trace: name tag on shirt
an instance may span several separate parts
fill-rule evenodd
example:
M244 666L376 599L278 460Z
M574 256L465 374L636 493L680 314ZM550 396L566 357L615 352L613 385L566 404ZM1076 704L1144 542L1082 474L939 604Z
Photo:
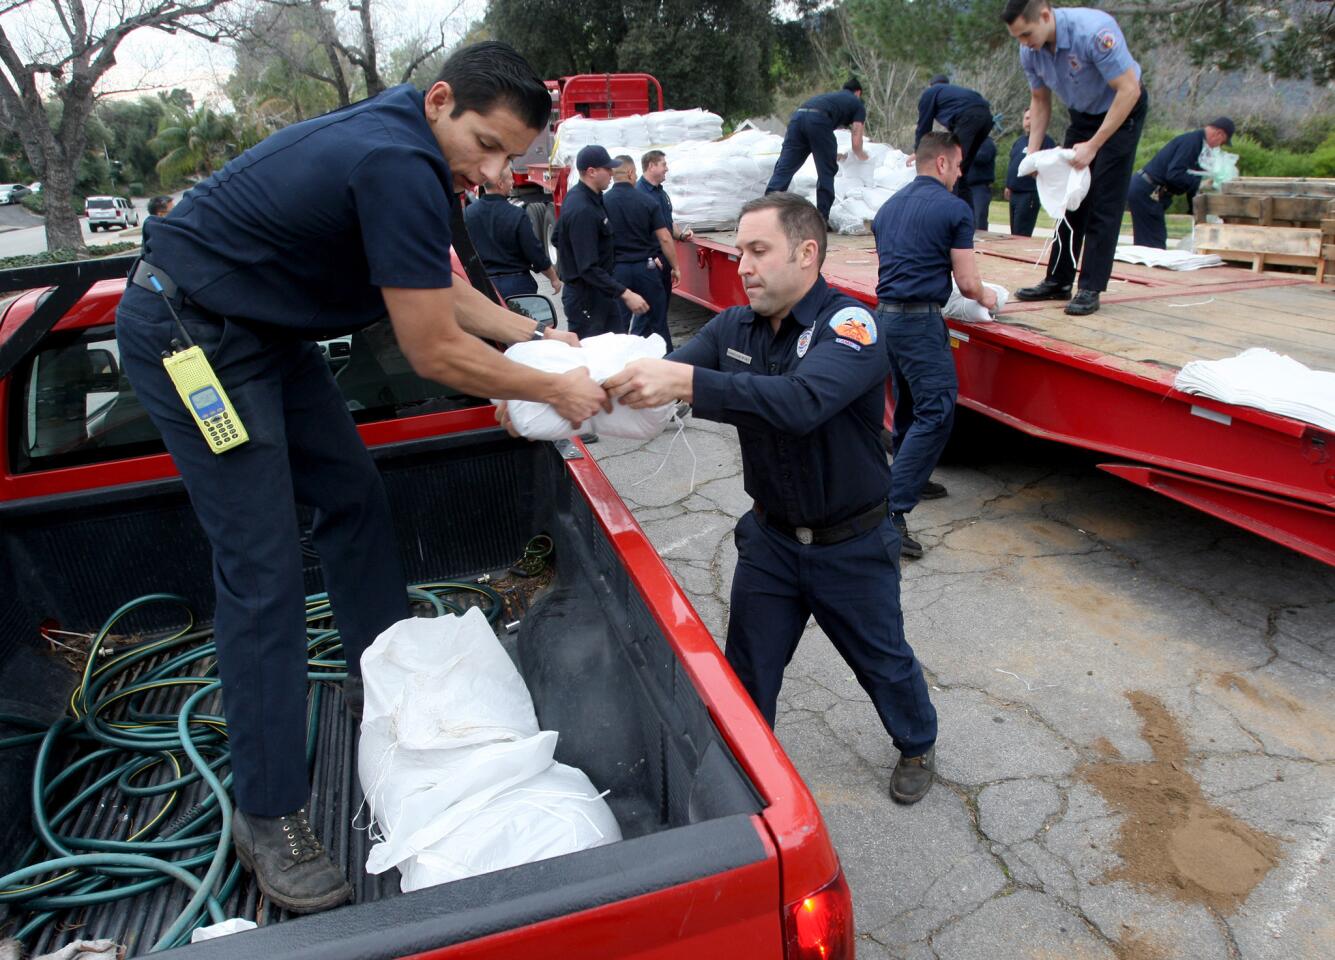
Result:
M752 361L752 357L733 348L727 348L726 355L730 358L749 365Z

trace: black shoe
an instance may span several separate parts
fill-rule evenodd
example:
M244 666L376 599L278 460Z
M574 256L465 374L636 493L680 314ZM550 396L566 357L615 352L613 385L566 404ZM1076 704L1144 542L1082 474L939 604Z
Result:
M1071 285L1063 285L1051 280L1045 280L1036 285L1018 289L1015 294L1016 299L1023 301L1056 300L1068 300L1071 296Z
M923 755L910 758L901 756L892 774L890 785L890 792L892 799L901 804L912 804L922 799L931 787L935 768L934 757L935 750L934 746Z
M1065 314L1076 316L1090 315L1098 310L1100 305L1100 294L1096 291L1080 290L1064 309Z
M343 681L342 686L344 705L354 722L358 722L362 719L364 694L363 689L363 682L361 677L351 675Z
M942 484L929 479L918 495L920 500L930 500L943 498L948 495L948 489Z
M237 811L232 822L232 836L240 863L254 874L260 888L273 903L294 913L314 913L337 906L351 899L353 892L349 883L328 855L310 825L306 809L302 808L290 815L277 817L257 817Z
M906 522L903 514L895 513L891 518L893 523L901 538L901 556L913 558L920 558L925 554L921 543L908 534Z

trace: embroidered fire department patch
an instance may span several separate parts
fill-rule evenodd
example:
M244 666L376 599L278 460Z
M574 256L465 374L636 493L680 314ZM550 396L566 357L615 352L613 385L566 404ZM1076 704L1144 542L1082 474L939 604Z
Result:
M1105 50L1111 50L1116 46L1117 42L1116 36L1110 30L1105 30L1098 34L1097 38L1100 47Z
M832 316L828 324L838 337L843 338L864 346L869 346L876 343L878 334L874 318L864 307L845 307Z
M804 357L809 348L812 337L812 329L806 329L800 335L797 342L796 353L798 358Z

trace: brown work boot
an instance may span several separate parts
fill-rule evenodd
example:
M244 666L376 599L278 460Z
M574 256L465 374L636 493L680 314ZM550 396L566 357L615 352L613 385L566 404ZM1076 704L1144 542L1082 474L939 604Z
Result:
M232 823L232 836L240 863L254 874L260 888L273 903L294 913L314 913L337 906L352 898L353 891L343 874L330 858L310 825L305 807L289 815L277 817L252 816L237 810Z
M932 785L935 766L934 760L935 746L920 756L908 758L901 756L893 772L890 785L891 796L897 802L903 804L912 804L922 799Z

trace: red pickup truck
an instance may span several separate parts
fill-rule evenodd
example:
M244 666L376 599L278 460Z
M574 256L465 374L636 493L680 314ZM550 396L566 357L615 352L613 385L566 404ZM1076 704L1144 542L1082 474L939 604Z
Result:
M504 638L529 687L543 729L559 730L558 760L582 768L607 796L625 838L613 844L402 895L394 875L365 876L366 835L352 826L362 796L355 777L354 739L332 696L315 726L312 780L328 846L355 881L356 902L317 916L290 918L265 905L245 873L222 905L225 914L258 920L259 929L179 948L191 958L489 958L550 957L835 960L854 956L851 896L814 800L727 666L714 641L609 482L580 446L515 441L496 428L490 405L414 377L384 322L326 346L339 383L387 483L407 572L414 582L504 572L538 532L554 540L554 581L522 614L518 629ZM0 788L0 876L54 856L46 835L34 837L33 796L50 807L77 793L90 802L61 828L61 839L122 840L131 826L148 822L151 803L99 778L96 763L35 789L33 729L65 717L78 672L52 641L93 632L125 601L156 591L181 594L205 622L212 603L209 551L172 463L119 368L113 317L130 258L0 274L0 291L27 290L0 304ZM87 904L57 878L35 893L0 881L0 922L38 954L76 938L110 937L136 956L154 944L191 894L184 884L170 881L128 899ZM146 607L129 642L147 642L173 625ZM308 589L320 591L319 559L307 557Z

